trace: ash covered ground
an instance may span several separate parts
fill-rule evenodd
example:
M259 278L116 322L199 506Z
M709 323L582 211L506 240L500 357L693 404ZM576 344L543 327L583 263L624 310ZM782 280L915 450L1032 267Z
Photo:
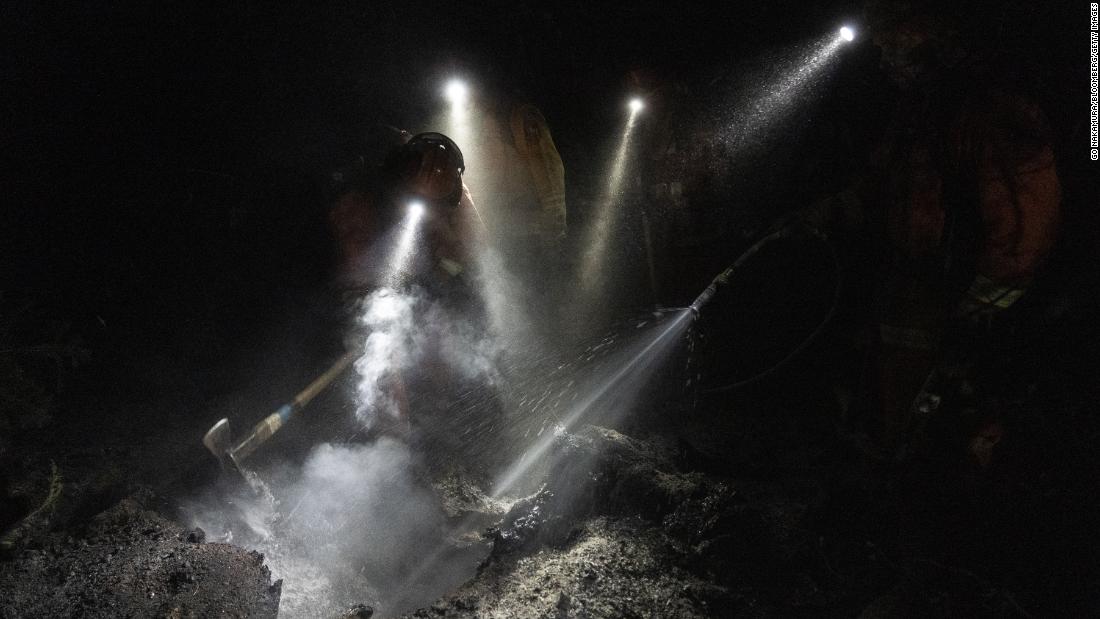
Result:
M0 616L248 617L1078 617L1100 612L1098 499L1100 312L1094 303L1098 178L1087 159L1085 101L1086 16L1012 1L982 18L994 46L1012 57L1050 121L1063 196L1063 237L1032 294L1036 329L1015 333L981 371L982 396L1003 413L1004 435L984 467L966 457L958 417L935 417L921 451L903 463L877 457L851 435L850 418L859 414L864 326L875 273L862 254L812 238L788 237L756 253L698 318L682 308L781 218L854 182L888 124L898 92L879 71L881 52L864 38L845 48L833 37L840 23L858 23L862 3L739 5L735 16L674 2L600 3L571 7L524 1L438 7L412 2L324 10L310 6L149 7L108 2L91 7L5 7L0 102L13 116L1 132L5 200L0 231ZM330 218L338 175L381 156L392 127L435 131L448 109L441 85L456 73L475 77L470 86L539 104L565 167L568 231L552 256L528 240L482 263L494 286L485 302L492 320L451 320L427 293L371 314L367 292L339 290ZM247 477L223 470L200 441L215 420L229 418L238 438L357 344L382 357L362 357L246 462ZM410 390L414 417L376 413L396 404L373 389L391 368L382 358L424 379ZM471 155L466 175L476 202L489 174ZM603 295L549 271L595 272ZM463 370L441 382L427 360L434 355ZM584 262L605 248L607 264ZM631 113L627 96L646 100Z
M1067 616L1091 605L1090 592L1071 583L1087 559L1091 537L1067 507L1088 497L1063 460L1052 461L1025 441L992 473L961 475L930 464L906 469L871 462L837 436L825 395L774 389L722 399L699 395L686 406L682 384L663 407L648 402L618 430L584 423L556 432L529 486L501 500L486 495L489 481L477 471L482 458L459 451L428 459L392 438L311 446L312 432L297 437L304 446L302 467L275 456L256 463L273 497L218 475L216 465L193 439L205 426L193 418L161 431L156 455L107 447L76 447L79 437L57 434L51 439L69 446L59 464L61 491L49 507L21 525L17 544L0 565L4 615L167 616L343 616L351 609L359 615L427 617L784 616L1024 616L1039 608ZM29 505L39 505L52 483L48 460L34 452L22 452L9 492ZM1059 415L1081 415L1079 404L1063 402ZM165 457L190 466L151 468ZM326 457L338 458L339 468L317 468ZM1080 438L1061 437L1059 445L1080 447ZM133 440L115 426L121 446ZM343 481L331 471L350 471Z

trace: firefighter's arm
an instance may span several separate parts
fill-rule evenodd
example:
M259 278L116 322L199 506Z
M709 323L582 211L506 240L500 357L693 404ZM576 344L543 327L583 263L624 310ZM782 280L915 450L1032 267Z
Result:
M999 155L992 146L983 153L979 169L978 197L982 228L982 239L976 267L977 274L960 305L959 312L963 317L990 316L1010 307L1024 295L1036 271L1055 243L1060 217L1061 191L1052 148L1044 146L1022 160L1015 160Z

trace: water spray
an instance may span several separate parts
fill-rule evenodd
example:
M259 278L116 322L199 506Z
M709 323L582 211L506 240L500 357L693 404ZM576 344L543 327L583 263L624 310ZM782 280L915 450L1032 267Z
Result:
M586 391L588 395L571 407L567 415L560 420L555 431L545 433L500 475L493 485L492 498L500 498L511 492L550 451L560 434L568 431L597 411L605 408L616 398L635 398L642 385L646 384L659 365L654 361L664 359L675 347L679 339L691 325L690 312L685 308L680 308L655 335L640 342L639 347L625 351L621 368Z

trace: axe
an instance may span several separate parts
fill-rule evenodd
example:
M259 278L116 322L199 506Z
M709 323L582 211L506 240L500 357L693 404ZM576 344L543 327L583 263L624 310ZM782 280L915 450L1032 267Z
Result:
M242 462L273 435L292 417L306 406L317 395L336 379L358 355L349 351L342 356L290 401L279 407L276 411L257 423L243 440L234 445L232 438L229 420L225 417L213 425L204 436L203 443L218 460L224 471L234 470L243 475Z

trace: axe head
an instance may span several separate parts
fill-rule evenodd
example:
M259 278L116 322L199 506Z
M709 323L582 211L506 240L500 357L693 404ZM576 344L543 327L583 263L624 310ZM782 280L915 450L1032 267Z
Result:
M236 468L230 456L230 451L232 448L230 424L228 418L223 418L212 426L207 432L203 439L203 443L207 448L218 460L224 470L231 470Z
M224 418L212 426L204 436L203 443L207 448L218 460L224 473L228 473L230 478L235 479L239 476L257 496L263 496L266 487L260 479L253 473L242 468L235 457L229 420Z

